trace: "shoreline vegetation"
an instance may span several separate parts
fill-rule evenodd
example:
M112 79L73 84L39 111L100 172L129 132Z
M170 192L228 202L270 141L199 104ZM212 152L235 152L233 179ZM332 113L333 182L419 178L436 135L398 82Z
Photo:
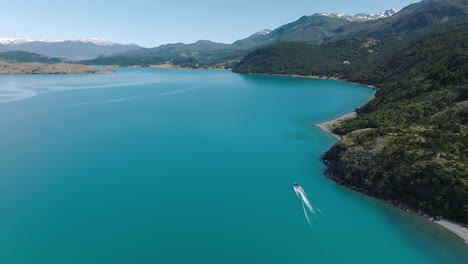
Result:
M186 67L170 64L158 64L160 65L156 65L138 66L132 66L134 67L138 67L150 69L166 69L185 70L230 70L232 69L220 68L216 67L198 68L190 67Z
M96 68L84 65L78 64L59 63L55 64L35 63L37 62L29 63L12 63L12 64L0 61L0 74L89 74L114 73L118 71L112 69L100 68Z
M130 65L126 66L122 65L101 65L99 66L104 66L108 68L135 68L154 69L161 69L182 70L225 70L229 71L233 70L231 68L217 67L188 67L171 64L156 64L154 65Z
M463 240L468 245L468 230L463 224L449 220L438 217L432 217L428 215L419 212L413 209L395 204L391 202L382 199L376 198L381 201L392 204L392 205L408 212L414 213L420 216L424 217L428 219L456 235ZM357 115L356 110L345 114L334 119L325 122L319 123L314 124L313 126L317 127L329 134L335 138L340 141L344 138L332 132L334 127L344 121L350 119L355 118ZM368 102L369 102L375 98L375 90ZM360 193L367 194L364 192L360 191ZM313 77L307 76L308 79ZM355 84L362 85L362 84L355 83ZM368 86L367 84L362 86ZM372 86L368 87L376 88ZM307 77L305 76L299 76L302 77ZM320 79L325 79L324 77ZM350 188L354 190L354 188Z
M389 201L372 196L370 196L386 203L390 203L392 205L408 212L413 213L430 220L434 223L444 228L460 238L468 245L468 229L461 223L456 222L439 217L434 217L424 214L417 210L408 207L393 203ZM331 120L325 122L313 124L313 126L317 127L324 131L332 136L340 142L347 135L343 136L338 135L333 132L333 128L335 127L344 121L355 118L357 115L357 111L352 111ZM249 74L252 75L263 75L278 76L295 77L315 79L332 80L336 80L350 83L358 85L365 86L375 89L374 92L367 103L362 105L361 107L373 100L378 89L379 88L375 86L346 81L346 80L335 77L313 76L292 75L280 74ZM366 192L361 191L354 188L351 189L367 195ZM329 179L334 180L326 175Z
M463 240L468 245L468 229L461 223L456 222L442 218L429 216L411 208L410 208L381 199L371 196L383 202L388 203L403 210L416 214L420 216L428 219L449 231L457 236ZM313 124L313 126L317 127L329 134L335 138L340 141L344 138L332 132L333 127L339 124L345 120L356 118L357 114L354 110L353 112L347 113L334 119L325 122ZM353 190L358 191L363 194L367 195L366 193L354 188L350 188ZM331 178L326 175L330 180Z

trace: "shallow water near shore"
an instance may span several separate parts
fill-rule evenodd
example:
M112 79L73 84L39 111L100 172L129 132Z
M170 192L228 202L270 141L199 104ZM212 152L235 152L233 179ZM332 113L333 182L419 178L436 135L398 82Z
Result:
M338 185L324 177L320 155L337 141L312 124L333 119L365 103L374 92L370 88L338 81L274 76L244 76L225 71L208 71L119 68L117 74L91 75L34 75L0 76L0 235L0 263L100 263L457 263L467 263L468 247L454 235L425 219L403 211ZM295 182L300 184L314 210L308 209L292 187ZM304 210L310 219L308 224Z

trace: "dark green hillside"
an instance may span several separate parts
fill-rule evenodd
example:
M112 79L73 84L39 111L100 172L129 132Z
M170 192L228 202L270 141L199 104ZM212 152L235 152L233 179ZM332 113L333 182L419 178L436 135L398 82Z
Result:
M359 110L357 118L343 123L333 131L342 135L347 135L344 140L332 148L325 156L330 168L331 177L342 183L356 188L383 199L397 201L403 205L422 210L433 215L440 215L468 223L468 24L428 36L413 43L397 54L385 65L379 68L380 76L379 89L374 100Z
M259 49L246 56L233 70L238 73L257 74L282 74L335 77L340 78L349 78L363 75L376 64L385 52L383 42L373 39L352 38L319 45L313 45L302 43L287 42Z
M468 0L453 0L449 1L424 1L409 6L398 13L388 18L365 22L357 22L349 23L339 28L331 34L329 40L335 39L335 42L330 42L320 45L309 45L301 43L280 43L259 49L249 54L234 68L235 72L244 73L289 74L337 77L357 81L374 83L375 76L369 79L369 70L391 57L396 52L406 46L413 40L441 29L453 26L468 20Z
M250 51L242 49L229 49L230 45L208 41L199 41L192 44L182 44L182 43L163 45L159 47L147 49L143 49L99 58L91 60L82 61L79 63L90 65L118 65L122 66L141 65L151 65L170 64L183 67L199 68L203 68L216 66L221 67L230 67L232 62L237 63L243 56Z
M63 62L63 59L59 58L49 57L45 55L30 52L24 51L8 51L0 53L0 61L3 61L8 63L29 62L33 62L49 64L53 64Z

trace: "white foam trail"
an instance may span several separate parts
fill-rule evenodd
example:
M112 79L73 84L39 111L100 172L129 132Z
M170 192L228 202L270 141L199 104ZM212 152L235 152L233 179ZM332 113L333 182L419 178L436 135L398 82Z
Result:
M1 92L8 92L0 94L0 103L10 102L15 101L21 100L33 97L42 94L59 91L91 89L120 87L145 85L158 84L163 83L159 81L141 82L131 82L121 83L101 84L94 85L72 86L51 86L47 85L43 86L19 87L9 87L5 89L0 89ZM44 91L37 91L39 90L46 90ZM106 103L104 102L97 102L100 103ZM90 104L94 104L92 101Z
M139 98L137 96L133 96L131 97L127 97L112 99L99 101L91 102L78 103L74 104L62 105L57 106L54 108L61 108L70 107L83 106L90 105L103 104L110 103L127 101Z
M293 188L298 198L300 198L300 196L296 187L295 185Z
M201 87L191 87L189 88L184 89L168 92L166 92L160 93L154 96L162 96L176 94L182 93L192 90L198 89Z
M302 200L308 208L314 215L315 213L315 211L312 205L308 199L303 189L299 186L297 188L300 195L302 199Z
M143 82L129 82L119 83L99 84L93 85L71 86L37 86L29 88L30 89L46 89L50 91L56 91L75 90L91 89L106 88L110 88L125 87L132 86L149 85L158 83L162 83L160 82L145 82L141 81Z
M127 101L131 100L140 99L151 97L157 97L170 95L183 93L192 90L201 88L199 87L189 87L191 88L182 89L174 91L166 92L164 92L152 95L146 96L137 96L125 97L113 99L99 101L91 102L77 103L75 104L61 105L54 107L57 108L72 107L90 105L103 104L119 102Z
M305 205L304 207L304 202L302 202L303 211L307 221L310 226L311 222L306 210Z
M320 209L316 208L316 209L321 215L325 216L325 215Z
M312 224L308 213L307 211L309 211L313 214L311 215L315 215L315 210L321 214L322 215L324 215L322 211L318 208L314 208L308 198L304 190L299 186L294 186L293 188L297 196L301 201L302 207L303 207L303 211L307 221L309 224L310 225Z
M17 88L9 88L1 91L3 92L0 96L0 103L10 102L25 99L36 95L39 94L29 89Z

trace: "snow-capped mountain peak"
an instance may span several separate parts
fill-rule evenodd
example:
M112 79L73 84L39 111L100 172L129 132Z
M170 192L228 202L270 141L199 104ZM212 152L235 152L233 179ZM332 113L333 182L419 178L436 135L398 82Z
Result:
M11 44L21 44L33 41L33 40L28 39L12 38L0 38L0 44L6 45Z
M271 29L265 29L263 30L258 32L254 34L253 35L253 36L264 35L270 34L272 31Z
M353 16L347 14L341 13L319 13L315 15L334 17L344 19L350 21L366 21L379 19L389 17L397 13L399 11L393 8L378 14L365 14L363 13L357 14Z
M109 41L104 39L100 39L95 37L90 37L92 38L81 39L77 40L78 42L91 43L96 45L105 46L111 46L115 44Z
M67 42L65 41L67 40L50 40L44 39L34 40L30 39L12 38L0 38L0 44L7 45L12 45L23 44L33 42L57 43ZM110 41L93 37L89 38L88 38L76 40L70 40L73 42L91 43L96 45L103 46L112 46L115 44L111 42Z

